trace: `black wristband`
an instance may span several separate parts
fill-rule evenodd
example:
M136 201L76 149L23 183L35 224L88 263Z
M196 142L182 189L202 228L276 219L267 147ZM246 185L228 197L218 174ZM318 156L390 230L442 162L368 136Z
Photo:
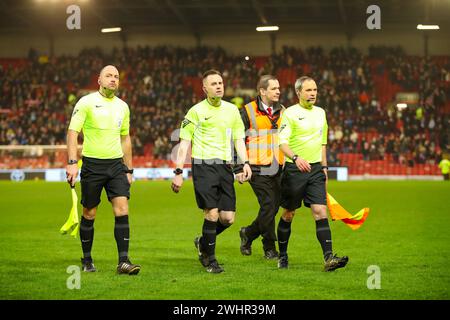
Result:
M135 169L130 169L126 168L128 169L124 172L131 174L133 174L134 170Z
M183 173L183 170L181 168L177 168L172 172L176 175L179 175Z
M77 160L73 159L69 159L67 163L69 165L76 164L79 162Z
M328 171L329 167L327 166L322 166L322 169L327 169Z
M250 162L249 161L245 161L244 164L245 166L245 164L250 165Z

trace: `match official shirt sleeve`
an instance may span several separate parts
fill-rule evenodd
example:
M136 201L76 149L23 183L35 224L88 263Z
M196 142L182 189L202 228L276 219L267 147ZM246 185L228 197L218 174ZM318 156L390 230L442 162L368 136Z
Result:
M326 145L327 144L328 130L328 126L326 118L326 117L325 115L325 120L322 132L322 145Z
M69 129L78 132L80 132L83 127L84 123L86 119L88 105L85 103L85 99L81 98L77 103L74 108L72 115L72 117L70 122Z
M279 134L279 145L284 144L289 144L289 139L291 135L292 129L292 127L289 118L285 112L282 116L281 122L280 124L280 128L278 132Z
M130 121L130 111L128 105L126 105L125 113L121 128L120 134L123 136L129 135Z
M238 109L236 108L234 115L235 115L234 124L233 128L232 129L232 134L233 140L237 140L245 138L245 127Z
M197 125L198 121L198 115L196 111L192 108L191 108L186 115L182 122L180 132L180 139L191 141L193 137L196 125Z

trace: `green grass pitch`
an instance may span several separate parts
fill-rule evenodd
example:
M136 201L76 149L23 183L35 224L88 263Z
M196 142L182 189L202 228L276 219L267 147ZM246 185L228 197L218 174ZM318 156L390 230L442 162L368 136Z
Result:
M183 299L265 299L450 299L450 212L449 207L450 183L406 181L402 182L329 182L329 191L347 210L353 213L366 206L372 209L368 219L359 230L353 231L340 221L331 222L334 251L339 255L349 255L350 261L346 268L330 273L324 273L320 246L316 238L314 221L309 211L303 208L298 210L292 226L292 233L289 245L290 269L278 271L276 261L266 261L262 256L261 240L254 241L252 256L241 256L239 249L239 228L250 223L258 211L256 199L249 185L237 185L237 211L235 224L218 237L216 253L226 272L221 274L207 274L200 265L193 243L194 237L200 233L203 215L196 207L191 181L186 181L179 195L170 191L170 181L140 181L133 184L130 205L130 220L131 230L130 253L132 261L143 265L139 276L119 276L115 274L117 251L113 233L114 220L111 208L104 195L96 218L94 243L92 253L98 272L91 274L81 273L81 288L69 290L65 284L70 275L66 271L70 265L79 265L81 254L80 239L59 235L59 229L66 219L71 205L70 190L66 183L26 182L20 183L0 182L0 203L2 210L0 217L0 265L1 299L146 299L150 300ZM371 265L380 267L381 289L367 289L368 269ZM80 198L80 189L77 183L77 192Z

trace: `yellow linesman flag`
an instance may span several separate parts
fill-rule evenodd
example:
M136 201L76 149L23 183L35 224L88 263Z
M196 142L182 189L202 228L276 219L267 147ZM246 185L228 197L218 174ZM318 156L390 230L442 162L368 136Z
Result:
M370 210L369 208L363 208L357 213L353 215L347 211L327 192L327 204L330 215L333 221L337 220L341 220L343 222L352 229L355 230L359 228L364 222L369 214Z
M67 220L63 226L61 227L60 232L63 235L68 233L71 232L71 236L75 237L76 239L78 232L79 234L79 220L77 206L78 199L74 186L71 186L72 203L72 207L70 211L69 216Z

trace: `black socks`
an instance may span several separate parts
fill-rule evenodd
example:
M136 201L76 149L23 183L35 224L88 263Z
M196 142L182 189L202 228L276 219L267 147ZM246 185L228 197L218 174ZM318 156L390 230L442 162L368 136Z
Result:
M216 232L216 236L223 232L223 231L229 227L231 226L229 225L225 225L220 222L220 220L218 220L217 223Z
M277 232L279 249L280 253L280 257L287 254L287 250L289 238L291 233L291 222L288 222L280 218L278 225Z
M204 219L204 221L202 231L202 246L209 259L209 262L212 262L216 260L215 255L215 248L217 232L218 224L217 222L211 221Z
M321 245L323 251L324 259L327 260L327 259L331 254L332 256L332 248L331 231L329 225L328 219L326 217L325 219L317 220L316 223L316 234L317 238Z
M114 234L117 245L119 258L119 263L124 262L128 260L129 238L130 232L128 220L128 215L123 216L115 217L115 223Z
M94 219L92 220L85 219L83 215L81 218L80 227L79 231L84 259L87 262L92 262L91 252L93 241L94 233L94 229L93 225L94 223Z

